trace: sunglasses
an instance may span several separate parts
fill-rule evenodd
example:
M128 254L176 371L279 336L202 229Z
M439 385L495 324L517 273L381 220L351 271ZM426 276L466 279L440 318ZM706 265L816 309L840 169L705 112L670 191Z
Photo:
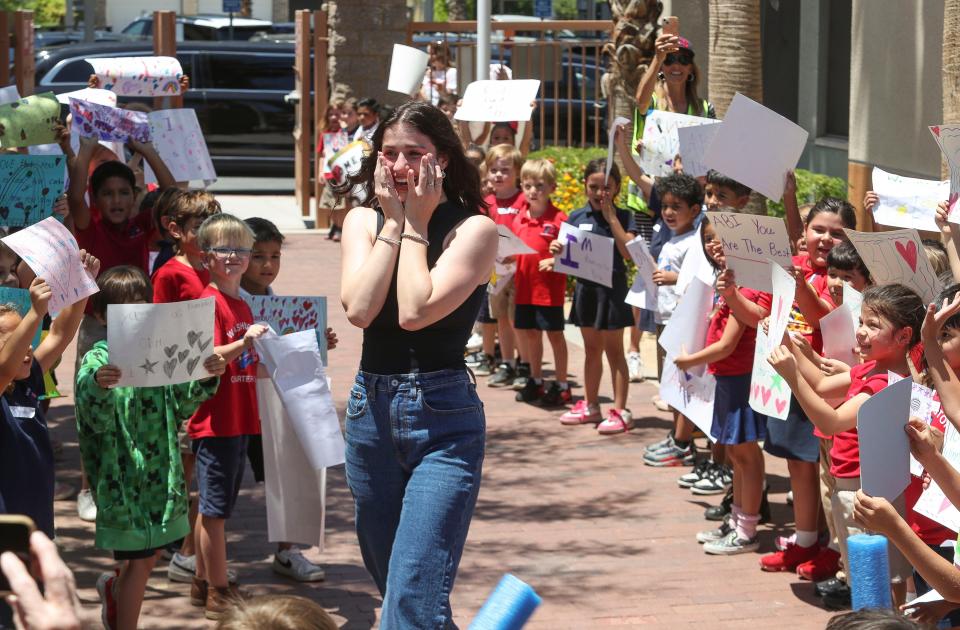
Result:
M692 64L693 60L693 55L687 52L679 52L677 53L669 53L664 60L664 65L671 65L675 64L688 65Z

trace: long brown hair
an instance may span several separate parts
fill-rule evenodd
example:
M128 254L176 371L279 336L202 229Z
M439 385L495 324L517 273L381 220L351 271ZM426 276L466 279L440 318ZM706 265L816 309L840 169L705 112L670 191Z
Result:
M692 111L693 115L700 116L706 116L707 112L704 107L704 102L698 93L698 86L700 74L695 61L691 61L690 77L693 78L685 83L685 98L687 102L688 111ZM666 110L667 102L667 91L665 78L659 78L664 75L661 71L655 86L654 93L656 97L657 109ZM687 114L686 111L677 113Z

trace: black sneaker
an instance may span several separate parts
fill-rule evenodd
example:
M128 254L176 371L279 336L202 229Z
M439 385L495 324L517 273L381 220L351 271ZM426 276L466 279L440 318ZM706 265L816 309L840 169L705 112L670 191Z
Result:
M509 364L504 362L498 365L494 374L487 380L487 385L491 387L502 387L510 385L513 383L515 376L515 369Z
M527 378L524 387L516 393L515 398L516 402L522 402L531 403L539 400L544 394L544 387L542 383L538 385L532 378Z
M835 577L831 577L831 578L815 583L815 591L818 596L823 597L829 594L841 594L846 591L850 591L848 585L843 581Z
M760 517L759 524L764 524L771 521L771 515L770 506L768 498L768 488L765 484L762 495L762 499L760 509Z
M568 386L566 389L561 388L557 382L553 381L539 400L538 404L542 407L561 407L572 403L572 394Z
M481 360L474 366L470 366L475 376L489 376L494 373L496 365L493 358L489 355L483 354Z
M704 476L712 464L710 460L706 458L702 458L696 463L691 471L678 478L677 482L679 487L684 488L690 488Z
M822 600L825 608L829 610L845 610L851 608L851 591L848 585L841 583L842 587L838 587L835 591L829 592L824 595Z
M706 509L704 515L705 519L709 521L721 521L732 512L733 493L731 488L724 497L720 505L711 507Z
M512 388L517 391L523 390L531 376L531 372L529 363L519 362L515 371L515 377L512 384Z

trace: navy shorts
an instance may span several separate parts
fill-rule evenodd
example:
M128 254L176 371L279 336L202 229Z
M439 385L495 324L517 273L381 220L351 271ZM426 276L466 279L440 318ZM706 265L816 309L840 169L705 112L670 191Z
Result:
M482 300L480 309L477 318L477 322L484 324L488 324L497 323L497 319L490 315L489 298L489 293L485 290L482 295Z
M129 550L114 550L113 554L115 561L138 560L152 557L157 554L158 549L154 548L149 549L131 551Z
M563 306L516 305L515 309L514 328L519 329L531 329L545 331L563 331L565 326Z
M206 437L193 440L192 448L196 456L195 475L199 490L199 513L206 517L228 519L235 505L243 478L248 440L248 436L234 436L232 437Z

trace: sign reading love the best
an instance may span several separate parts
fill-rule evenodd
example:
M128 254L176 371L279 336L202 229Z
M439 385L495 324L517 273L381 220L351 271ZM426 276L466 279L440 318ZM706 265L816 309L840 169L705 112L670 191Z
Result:
M883 232L862 232L846 229L848 237L868 269L874 282L879 285L897 283L906 285L916 291L926 304L933 302L941 290L941 285L926 255L918 232L914 229L906 229Z

